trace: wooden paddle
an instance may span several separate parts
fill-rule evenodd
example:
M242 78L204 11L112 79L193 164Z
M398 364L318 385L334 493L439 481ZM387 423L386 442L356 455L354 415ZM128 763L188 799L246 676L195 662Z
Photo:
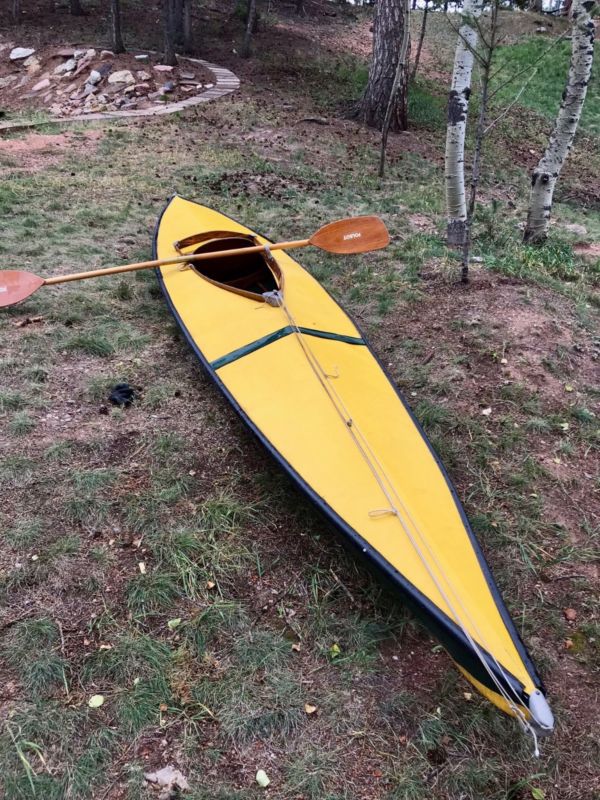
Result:
M194 255L185 255L71 274L44 279L32 273L22 271L0 270L0 307L7 307L23 301L41 287L45 286L103 276L159 267L171 264L195 262L203 260L235 255L241 256L267 250L271 251L315 246L328 252L340 254L356 254L383 248L389 244L389 234L382 220L374 216L363 216L334 221L320 228L308 239L296 240L213 252Z

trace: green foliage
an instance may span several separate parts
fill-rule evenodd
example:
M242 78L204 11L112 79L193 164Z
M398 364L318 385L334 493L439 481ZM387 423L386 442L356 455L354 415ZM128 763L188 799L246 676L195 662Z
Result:
M29 692L36 696L53 691L57 685L66 684L66 675L67 663L59 653L60 642L58 629L54 622L46 618L25 620L14 626L2 647L3 654L7 661L17 672L20 679Z
M566 83L571 50L571 41L563 41L556 44L537 66L537 72L534 78L530 81L519 99L521 105L534 109L550 119L555 119ZM498 104L511 102L534 68L535 64L549 46L550 42L547 37L538 37L500 48L497 54L498 64L501 68L493 80L491 86L491 91L500 86L513 76L521 72L521 76L500 90L496 99ZM600 78L597 69L593 69L581 120L581 127L595 134L600 134Z

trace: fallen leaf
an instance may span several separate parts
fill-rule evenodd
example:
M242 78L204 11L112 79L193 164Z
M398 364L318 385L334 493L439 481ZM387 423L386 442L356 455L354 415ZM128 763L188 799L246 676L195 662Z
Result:
M213 590L211 589L215 588L216 584L214 581L208 580L205 585L208 590Z
M463 695L466 700L469 701L471 700L473 696L471 692L463 692Z
M341 649L337 643L334 643L329 649L329 655L332 660L340 656L341 652Z
M168 705L165 703L160 703L159 708L160 711L162 712L166 712L168 709Z
M573 643L572 639L569 638L565 640L565 649L570 649L573 647Z
M144 562L139 562L138 565L139 570L142 575L145 575L146 573L146 566Z
M173 630L178 627L181 623L181 618L175 618L168 621L167 625L170 630Z
M144 773L144 777L148 782L170 790L169 794L164 795L169 796L180 793L177 790L185 791L190 789L189 783L184 775L177 769L170 765L154 772Z
M308 703L305 703L304 708L306 714L309 715L313 714L317 711L317 707Z
M293 643L291 649L296 652L300 652L301 648L301 645L298 643Z
M569 429L569 423L565 422L561 423L560 424L560 428L564 431L568 431Z
M260 787L265 788L270 784L270 780L265 771L261 769L256 772L256 781Z
M104 696L100 694L97 694L90 697L88 701L88 706L93 709L101 707L104 704L105 700Z
M577 613L575 609L571 608L566 608L563 612L563 613L565 617L568 621L575 621L577 617Z
M570 393L574 391L574 387L573 386L569 384L565 384L565 386L564 387L566 392Z
M532 787L531 790L531 795L533 799L534 800L544 800L545 796L545 792L541 789L537 787Z
M491 407L487 407L481 410L481 414L485 416L490 416L492 413L492 409Z

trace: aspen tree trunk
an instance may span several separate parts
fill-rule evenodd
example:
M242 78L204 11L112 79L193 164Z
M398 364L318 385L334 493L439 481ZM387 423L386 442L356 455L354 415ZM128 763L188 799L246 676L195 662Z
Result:
M483 0L464 0L462 15L462 22L456 47L452 79L448 102L445 160L446 201L447 215L447 241L450 246L461 247L464 243L467 215L464 174L464 161L465 139L474 55L478 37L474 21L482 12Z
M126 51L123 43L121 31L121 23L120 0L111 0L111 36L113 53L122 53Z
M567 83L556 121L545 152L532 173L530 203L524 237L525 243L541 243L547 238L550 221L554 190L559 175L573 143L584 103L593 63L595 29L591 14L595 4L594 0L573 0L571 9L572 33L572 51Z
M363 96L355 112L355 117L370 126L381 130L386 116L400 58L400 44L403 40L405 20L409 20L403 11L403 0L379 0L376 7L373 40L373 51L367 86ZM407 51L392 106L389 131L403 131L407 129L407 94L409 65L410 37L409 32Z

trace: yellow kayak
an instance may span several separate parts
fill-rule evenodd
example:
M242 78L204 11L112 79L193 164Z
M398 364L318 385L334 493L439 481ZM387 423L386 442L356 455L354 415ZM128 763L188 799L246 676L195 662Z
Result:
M475 687L501 709L541 732L551 732L554 722L540 678L512 622L450 481L419 425L351 318L304 268L283 251L200 261L183 268L177 263L157 270L165 297L188 342L221 391L276 460L369 564L388 580L442 644ZM156 259L269 243L266 239L221 213L175 195L166 206L157 225L154 247Z

